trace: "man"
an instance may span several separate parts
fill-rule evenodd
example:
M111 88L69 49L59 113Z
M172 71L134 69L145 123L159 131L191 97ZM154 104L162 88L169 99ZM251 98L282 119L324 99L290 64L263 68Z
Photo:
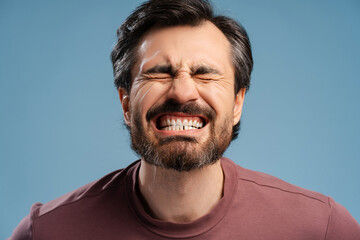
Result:
M141 160L133 163L125 169L114 172L98 180L46 204L34 204L30 214L19 225L10 239L213 239L360 239L360 226L343 207L324 195L299 188L268 175L244 169L222 156L232 139L237 137L245 93L249 86L252 63L250 44L245 30L232 19L221 16L214 16L209 3L204 0L151 0L138 7L118 30L118 41L112 53L115 80L123 110L124 120L130 131L132 148L141 156Z

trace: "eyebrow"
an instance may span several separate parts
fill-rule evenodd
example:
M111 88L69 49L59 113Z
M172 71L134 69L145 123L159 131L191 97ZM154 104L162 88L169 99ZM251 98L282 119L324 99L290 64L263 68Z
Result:
M192 75L211 74L221 74L221 72L214 68L206 66L197 66L192 68L191 69Z
M157 65L151 68L144 72L144 74L147 74L162 73L174 75L176 72L176 71L171 64L165 64L161 65ZM207 66L199 65L201 66L195 66L190 68L191 72L191 75L212 74L220 74L222 73L218 70L214 68Z
M173 67L169 64L165 64L163 65L157 65L151 68L144 72L146 74L160 73L173 74L174 72L174 71Z

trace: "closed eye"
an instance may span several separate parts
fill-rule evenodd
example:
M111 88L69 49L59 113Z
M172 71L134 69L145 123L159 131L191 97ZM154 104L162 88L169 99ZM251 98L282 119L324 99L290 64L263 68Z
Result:
M173 75L173 70L172 66L168 64L163 64L165 65L157 65L147 70L141 74L143 80L153 80L162 81L172 79Z
M168 74L165 74L159 73L157 74L142 74L142 77L149 79L163 79L172 78L172 76Z
M210 81L219 79L219 78L221 74L219 71L213 68L205 66L200 66L195 69L191 69L193 70L193 72L192 76L197 79L203 81Z
M142 74L141 75L138 79L140 81L145 83L146 82L156 82L164 84L169 82L172 81L173 77L172 76L168 74L159 73L149 74L144 74L146 73Z
M211 76L211 75L206 74L204 75L198 75L192 76L196 79L203 80L208 80L208 81L212 80L216 80L217 78L215 76Z

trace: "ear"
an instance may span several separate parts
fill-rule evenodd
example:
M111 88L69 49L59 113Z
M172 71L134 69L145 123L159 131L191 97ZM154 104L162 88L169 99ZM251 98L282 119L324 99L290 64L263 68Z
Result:
M244 100L246 90L245 88L241 88L237 94L235 98L234 106L233 119L233 125L235 125L239 122L241 117Z
M120 99L123 111L124 120L127 125L130 126L130 115L131 117L130 110L130 98L128 93L126 89L124 88L118 88L119 97Z

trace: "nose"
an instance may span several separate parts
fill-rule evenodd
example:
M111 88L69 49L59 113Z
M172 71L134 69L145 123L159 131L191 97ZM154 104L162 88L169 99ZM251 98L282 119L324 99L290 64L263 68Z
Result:
M187 102L190 101L194 101L198 99L199 98L199 94L196 85L196 83L189 73L181 73L173 79L171 86L168 92L168 97L169 99L173 99L182 104Z

